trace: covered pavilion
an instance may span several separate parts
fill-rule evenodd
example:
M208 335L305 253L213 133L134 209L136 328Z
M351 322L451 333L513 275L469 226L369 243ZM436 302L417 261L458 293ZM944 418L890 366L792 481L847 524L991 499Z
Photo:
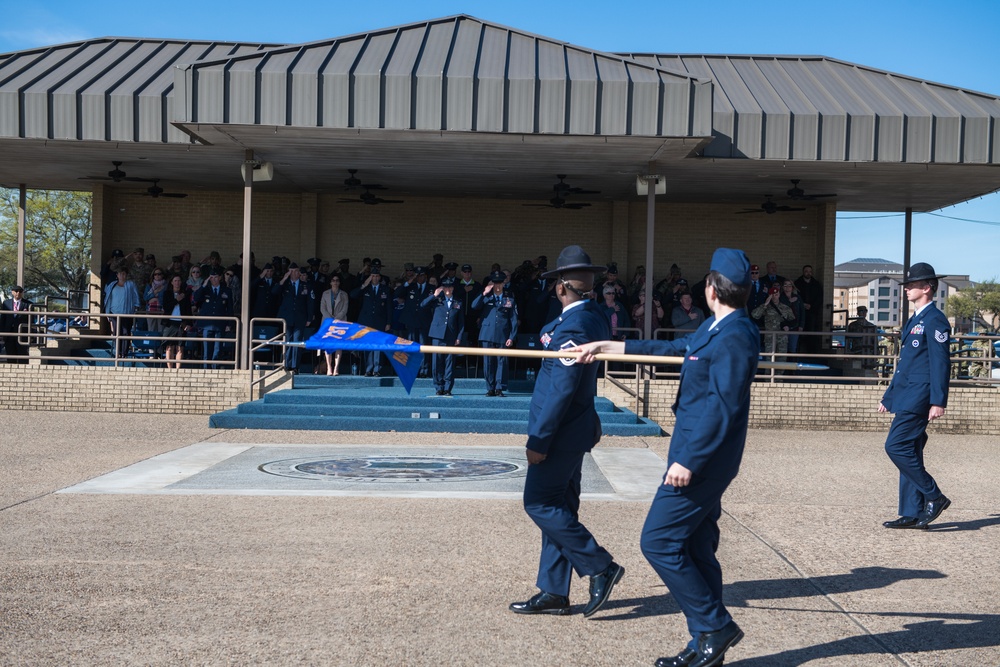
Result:
M251 44L108 37L0 55L0 186L28 189L93 189L93 274L113 249L141 246L167 257L186 247L220 251L227 263L252 249L258 257L380 257L389 269L442 252L450 259L473 263L478 276L494 261L512 268L524 258L555 254L568 242L585 245L597 261L617 261L629 275L636 265L648 266L647 285L675 262L695 281L706 271L711 253L719 244L741 247L759 264L774 259L786 276L811 263L825 287L829 327L836 211L930 211L1000 190L1000 98L819 56L617 54L600 52L466 16L458 15L305 44ZM382 185L376 196L406 205L364 205L362 189L344 185L353 168L363 183ZM158 179L155 184L103 177L117 161L129 178ZM664 194L644 185L657 181Z

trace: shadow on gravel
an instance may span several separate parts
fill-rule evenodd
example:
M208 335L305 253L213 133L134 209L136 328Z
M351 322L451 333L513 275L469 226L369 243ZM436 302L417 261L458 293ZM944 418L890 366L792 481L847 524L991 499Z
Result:
M921 570L879 567L862 567L845 574L820 576L808 578L793 578L734 582L724 587L724 602L729 607L750 607L752 601L811 597L883 588L903 580L945 578L945 574L935 570ZM612 599L604 606L605 610L619 610L618 614L611 615L605 614L598 619L606 621L679 613L679 608L670 594L648 598Z
M925 652L994 647L1000 646L1000 616L988 614L912 614L877 613L867 614L854 613L858 616L877 616L901 618L928 618L932 619L904 625L904 629L895 631L856 636L822 644L783 651L770 655L726 662L731 667L794 667L814 660L876 654L885 655L918 654ZM738 657L739 651L737 646L726 658ZM844 660L840 664L851 664L850 660Z
M942 522L929 525L928 530L933 532L956 531L972 531L1000 525L1000 515L996 514L987 518L976 520L960 522Z

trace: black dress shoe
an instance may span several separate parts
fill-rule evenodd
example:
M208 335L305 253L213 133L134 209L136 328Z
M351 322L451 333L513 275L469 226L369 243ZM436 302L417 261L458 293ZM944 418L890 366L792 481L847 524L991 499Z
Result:
M743 638L744 633L734 621L730 621L725 627L717 631L703 633L699 636L696 657L689 663L689 667L716 667L723 664L725 652Z
M504 392L500 390L496 390L495 395L495 396L500 397L505 397L505 396Z
M694 659L698 657L698 653L689 647L684 647L686 648L677 655L672 657L664 657L658 658L654 664L657 667L687 667Z
M590 577L590 600L585 608L583 613L584 617L589 617L598 611L606 602L609 598L614 587L622 577L624 573L624 568L616 563L612 561L604 572Z
M922 528L917 525L918 519L915 517L902 516L895 520L883 522L884 527L892 529L907 529Z
M437 396L441 396L444 395L444 391L442 390L437 390L436 393Z
M486 394L487 397L492 397L496 395L496 393L495 391L491 389L492 390L488 390Z
M446 396L451 396L452 394L453 393L449 390L445 390L441 393Z
M924 510L913 527L920 528L926 528L932 522L938 518L942 512L950 506L951 502L948 498L942 495L937 499L927 503Z
M365 371L365 377L373 377L374 375L375 374L371 371L367 371L366 373Z
M570 615L571 609L568 598L564 596L555 595L545 592L540 592L527 601L523 602L515 602L510 604L509 609L515 613L524 614Z

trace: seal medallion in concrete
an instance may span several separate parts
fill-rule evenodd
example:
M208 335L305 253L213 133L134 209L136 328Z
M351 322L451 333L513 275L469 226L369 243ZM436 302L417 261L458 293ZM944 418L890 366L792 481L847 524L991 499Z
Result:
M398 483L464 481L487 477L492 479L524 476L526 465L519 461L485 458L468 458L433 456L346 456L337 458L309 459L291 459L268 462L257 467L260 471L271 474L302 479L334 479L349 481Z

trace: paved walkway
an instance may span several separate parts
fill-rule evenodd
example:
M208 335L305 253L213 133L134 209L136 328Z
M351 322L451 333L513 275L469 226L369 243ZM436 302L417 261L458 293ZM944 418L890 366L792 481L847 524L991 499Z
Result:
M608 605L594 617L519 617L507 611L507 603L532 595L539 537L516 500L502 495L443 497L206 493L57 493L150 459L195 445L344 445L502 448L521 445L516 436L244 431L209 430L204 417L21 412L0 412L0 662L4 665L239 664L310 665L647 665L685 643L684 623L671 597L642 558L637 541L648 503L618 492L584 501L581 517L628 571ZM882 452L882 434L751 431L742 473L725 498L720 555L725 570L727 602L747 636L728 656L727 665L754 667L794 665L1000 665L1000 513L996 480L1000 479L1000 442L986 437L937 436L928 444L927 463L954 503L930 532L886 531L879 523L895 516L895 473ZM607 462L621 449L645 449L664 459L668 439L606 438ZM571 594L574 605L585 603L586 580Z

